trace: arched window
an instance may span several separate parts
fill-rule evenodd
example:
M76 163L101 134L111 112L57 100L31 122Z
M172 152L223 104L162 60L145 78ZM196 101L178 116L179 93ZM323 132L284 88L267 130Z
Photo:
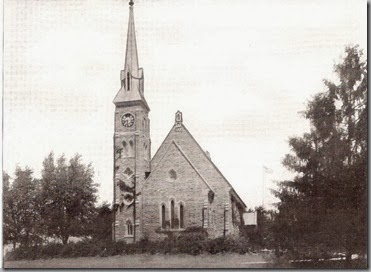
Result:
M127 91L130 91L130 74L131 73L127 72L127 77L126 75L127 83Z
M128 156L128 143L127 145L126 141L124 141L122 142L123 146L123 156L126 157Z
M175 222L175 207L174 200L171 200L171 228L174 228Z
M166 205L162 204L161 209L161 226L164 230L166 226L165 223L165 218L166 220L165 213L165 206Z
M203 228L208 228L208 207L204 205L203 209L202 210L202 220Z
M129 156L133 156L134 154L134 144L132 140L130 140L129 143L130 147L129 152Z
M184 207L182 203L181 203L179 207L179 216L180 220L179 218L180 222L179 222L180 224L180 228L183 229L184 227Z
M129 219L126 223L127 231L127 235L133 235L133 226L130 220Z

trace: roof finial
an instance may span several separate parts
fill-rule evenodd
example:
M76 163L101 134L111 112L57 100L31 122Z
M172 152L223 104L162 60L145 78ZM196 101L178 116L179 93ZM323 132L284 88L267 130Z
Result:
M130 6L133 6L134 4L133 0L130 0L129 3Z
M175 123L176 131L180 131L181 129L182 124L183 120L182 113L178 110L175 115Z

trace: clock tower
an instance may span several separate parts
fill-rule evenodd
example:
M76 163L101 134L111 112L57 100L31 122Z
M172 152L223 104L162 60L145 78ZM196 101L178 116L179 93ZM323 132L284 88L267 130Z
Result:
M120 75L121 87L113 101L115 105L114 128L114 175L113 179L114 185L114 196L113 203L114 211L113 234L113 240L123 240L129 243L138 241L142 236L142 185L147 173L150 172L151 147L150 134L150 121L148 117L150 109L144 97L144 78L143 69L139 67L134 22L133 1L129 1L129 18L126 49L125 66Z

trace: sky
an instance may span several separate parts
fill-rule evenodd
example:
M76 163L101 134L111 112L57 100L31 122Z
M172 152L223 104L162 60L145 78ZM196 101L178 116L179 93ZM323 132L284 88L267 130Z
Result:
M351 0L314 0L310 1L276 0L259 1L245 0L135 0L134 13L140 67L144 69L146 99L150 106L152 154L156 151L173 125L176 110L183 111L183 122L204 150L209 152L212 160L232 185L250 209L263 203L269 208L276 200L268 190L276 187L275 182L294 177L282 165L282 159L289 151L288 137L299 136L309 130L309 123L300 115L309 99L315 94L324 90L323 79L334 79L333 68L343 54L346 45L357 44L367 53L367 2ZM99 202L112 202L114 107L113 100L120 87L120 70L124 68L124 61L129 8L127 0L4 0L3 169L12 176L16 166L33 168L35 177L41 177L42 160L52 151L58 156L64 154L68 159L78 152L85 163L91 162L95 170L94 181L99 184ZM271 169L272 173L263 173L263 164Z

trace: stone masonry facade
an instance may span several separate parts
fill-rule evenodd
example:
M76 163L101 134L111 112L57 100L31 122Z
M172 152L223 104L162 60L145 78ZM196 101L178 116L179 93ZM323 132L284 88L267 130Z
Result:
M165 238L169 232L179 233L190 227L201 227L206 229L210 238L239 234L239 227L244 224L242 215L247 207L230 184L214 164L208 153L204 151L184 125L182 113L178 111L175 115L175 124L152 159L149 115L150 109L144 96L144 76L143 69L139 68L134 23L133 3L131 0L129 11L129 24L127 36L127 44L124 70L120 72L121 87L114 100L115 107L113 147L113 187L114 191L113 198L114 209L113 240L123 240L130 243L138 241L144 237L153 240Z

